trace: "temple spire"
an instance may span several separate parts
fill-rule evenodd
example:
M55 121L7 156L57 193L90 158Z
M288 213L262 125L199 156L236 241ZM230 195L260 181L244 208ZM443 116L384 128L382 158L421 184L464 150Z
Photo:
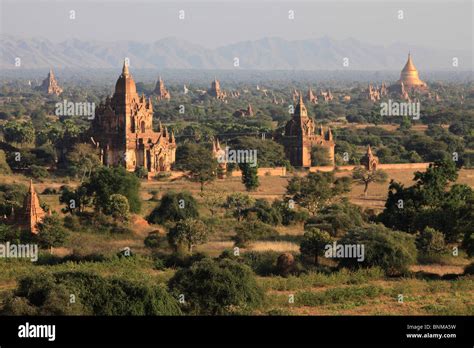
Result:
M129 70L126 58L124 61L122 72L122 75L128 77L129 75Z

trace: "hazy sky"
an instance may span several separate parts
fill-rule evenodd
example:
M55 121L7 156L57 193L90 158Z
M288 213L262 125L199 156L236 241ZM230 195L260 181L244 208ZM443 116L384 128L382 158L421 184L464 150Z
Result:
M1 33L30 37L42 36L56 42L72 38L103 41L134 40L149 42L172 36L211 48L225 44L274 36L292 40L297 39L319 38L326 35L336 39L355 38L364 42L387 45L398 42L425 46L472 50L473 12L472 0L464 0L370 1L268 1L263 0L177 1L42 1L1 0ZM288 20L288 10L295 10L295 20ZM75 10L77 19L69 20L69 10ZM185 10L185 20L178 19L178 10ZM397 19L399 9L404 11L404 20Z

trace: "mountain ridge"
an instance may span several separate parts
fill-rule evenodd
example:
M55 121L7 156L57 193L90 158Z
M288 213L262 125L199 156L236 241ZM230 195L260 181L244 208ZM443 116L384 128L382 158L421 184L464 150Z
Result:
M3 34L0 38L0 69L14 69L15 57L21 57L22 66L28 69L47 68L115 68L120 65L125 56L129 58L132 67L139 68L176 69L234 69L234 58L239 58L239 69L274 70L397 70L402 68L406 61L407 53L411 51L418 70L453 70L452 63L453 56L459 59L459 70L471 70L472 55L469 51L436 49L427 47L417 47L399 42L386 46L362 42L352 37L341 40L336 40L326 36L311 39L289 40L278 37L265 37L260 39L236 42L212 49L201 46L176 37L166 37L150 43L128 40L108 42L100 41L87 41L74 38L55 43L43 37L21 38ZM349 58L349 67L343 67L343 61L345 57Z

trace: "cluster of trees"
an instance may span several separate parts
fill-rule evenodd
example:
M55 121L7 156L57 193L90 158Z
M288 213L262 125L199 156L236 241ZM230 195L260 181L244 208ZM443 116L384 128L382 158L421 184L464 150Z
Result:
M474 192L467 184L454 184L458 176L458 171L453 162L448 160L435 162L424 172L416 172L414 176L415 185L407 187L395 181L390 182L389 192L384 211L378 216L378 220L388 227L410 233L422 232L427 226L442 232L447 242L457 242L467 233L472 233Z

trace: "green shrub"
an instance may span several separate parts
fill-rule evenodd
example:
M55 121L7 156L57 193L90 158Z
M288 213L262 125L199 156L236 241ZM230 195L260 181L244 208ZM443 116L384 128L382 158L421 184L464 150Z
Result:
M313 228L314 227L327 232L332 236L341 236L351 228L357 226L363 226L364 220L360 207L352 204L346 201L325 207L319 211L317 215L308 219L305 224L305 229Z
M427 254L437 254L441 253L446 250L446 246L444 238L444 235L440 232L430 227L426 227L423 231L416 236L416 241L415 241L418 251Z
M372 267L377 266L383 268L388 275L399 275L408 272L408 266L416 262L417 252L413 236L406 233L391 230L379 224L380 225L370 225L364 228L360 227L352 229L339 241L339 244L356 244L364 246L364 260L359 262L357 258L344 258L340 259L340 266L347 267L352 269L362 267Z
M150 214L146 220L151 223L161 224L170 221L176 222L183 219L190 218L199 218L198 206L197 202L194 198L191 193L185 191L183 192L170 192L163 195L160 203Z
M8 298L2 314L20 314L35 313L39 315L69 315L73 314L88 315L179 315L181 312L177 301L173 298L162 288L158 286L150 286L120 279L107 279L91 273L81 272L60 272L52 274L39 274L21 279L17 289L12 297ZM70 294L75 296L75 303L70 303ZM16 306L19 301L21 305L21 312Z
M144 241L145 246L149 248L155 248L159 247L163 240L163 237L157 232L150 232Z
M331 243L332 239L328 232L324 231L314 228L304 233L303 238L300 245L300 253L304 256L312 257L315 265L318 265L318 256L324 255L324 250L326 245Z
M40 179L48 177L49 174L46 168L41 166L35 165L31 165L29 168L29 175L34 178L36 179Z
M275 239L279 235L277 231L272 227L261 222L257 220L251 221L245 221L236 226L235 229L236 234L233 238L235 245L239 247L243 247L247 246L249 242L259 240L268 240Z
M277 274L276 262L278 257L280 253L272 251L259 252L253 251L243 253L241 257L244 263L248 266L257 274L261 276L268 276L273 274Z
M229 259L214 261L210 259L205 259L195 263L190 268L179 270L170 280L169 285L176 297L183 293L186 303L186 309L193 314L205 314L218 315L243 312L254 309L263 303L264 295L263 291L257 284L254 275L248 266L239 263Z

